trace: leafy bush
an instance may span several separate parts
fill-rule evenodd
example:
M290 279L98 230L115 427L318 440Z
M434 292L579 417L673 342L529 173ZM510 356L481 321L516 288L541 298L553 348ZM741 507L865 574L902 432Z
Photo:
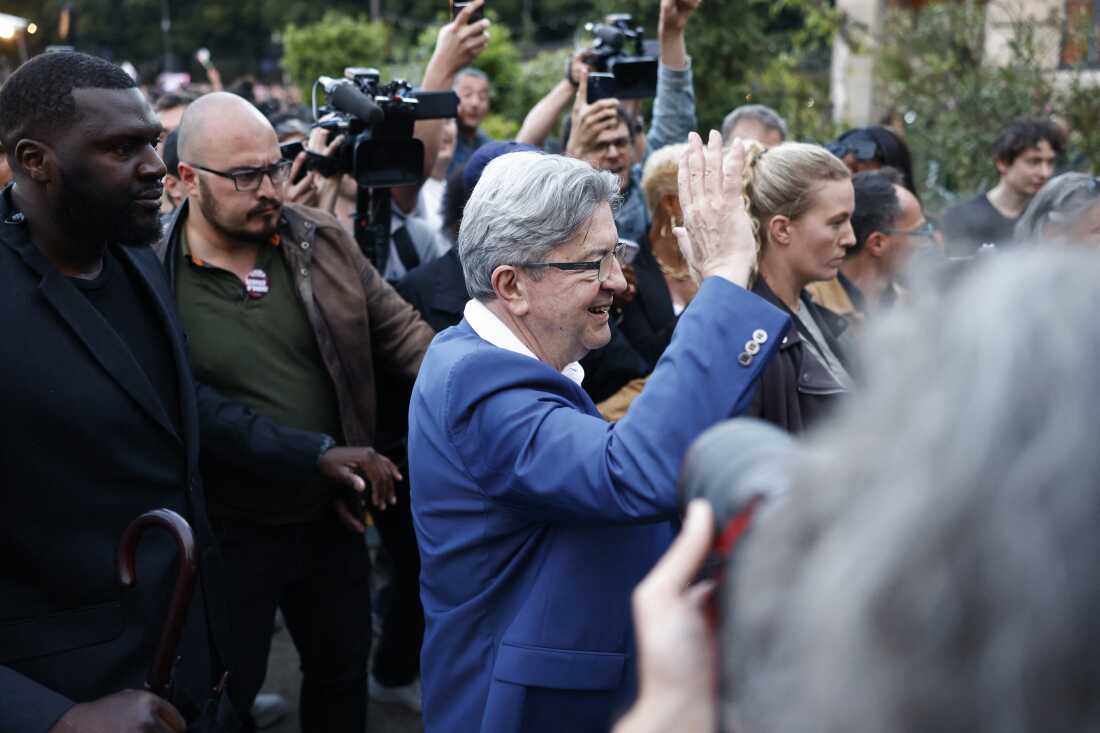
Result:
M1062 37L1063 20L1056 12L1040 22L1015 20L1009 29L1009 63L995 66L985 53L985 2L966 0L957 4L932 4L919 11L894 10L889 14L878 56L878 69L886 96L906 123L907 138L915 159L919 184L925 195L925 203L934 211L995 185L998 178L990 150L1001 127L1017 116L1059 116L1071 126L1071 160L1090 168L1100 159L1100 132L1094 128L1100 112L1100 87L1078 74L1069 74L1069 84L1058 85L1057 72L1044 63L1053 50L1047 45Z
M737 106L750 102L770 105L788 120L793 139L824 141L833 137L829 92L829 51L840 17L830 4L814 0L709 0L701 4L686 28L686 45L692 61L700 130L718 129L726 114ZM657 0L596 0L600 12L629 12L647 28L647 37L656 39L659 8Z
M302 25L291 24L283 31L282 38L284 49L283 66L295 84L299 86L304 99L308 99L312 84L321 75L340 77L347 66L371 66L382 69L388 56L389 28L383 23L370 21L363 17L354 17L330 10L320 21Z

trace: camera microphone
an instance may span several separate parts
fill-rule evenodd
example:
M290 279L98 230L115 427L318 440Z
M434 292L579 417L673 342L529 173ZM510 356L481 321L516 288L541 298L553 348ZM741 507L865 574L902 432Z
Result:
M349 80L320 76L319 81L332 107L339 111L355 116L369 126L381 123L384 117L384 112L377 104L359 89L355 83Z
M717 526L717 551L722 558L731 553L761 512L773 508L783 497L788 490L799 455L797 445L790 434L768 423L750 418L735 418L710 428L693 443L685 458L678 483L684 505L697 497L705 500L712 506Z

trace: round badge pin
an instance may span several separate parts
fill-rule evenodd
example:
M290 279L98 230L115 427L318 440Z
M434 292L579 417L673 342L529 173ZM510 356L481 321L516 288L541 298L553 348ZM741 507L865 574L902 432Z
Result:
M252 299L262 299L269 291L269 282L266 272L260 269L255 269L246 275L245 282L245 286L248 297Z

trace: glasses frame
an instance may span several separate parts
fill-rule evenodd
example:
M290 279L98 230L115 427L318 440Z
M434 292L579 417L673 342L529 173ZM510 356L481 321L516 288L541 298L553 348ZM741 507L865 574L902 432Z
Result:
M889 235L903 235L916 238L934 238L936 227L931 221L926 221L924 225L911 230L907 230L892 228L886 228L879 230L881 233Z
M262 185L265 176L269 179L274 187L278 188L286 184L288 180L292 161L281 160L276 163L260 168L250 168L233 173L217 170L193 163L185 163L190 167L225 178L232 179L237 192L252 192L258 190ZM254 187L242 188L237 176L255 175L260 174ZM277 174L283 180L276 181Z
M612 250L598 260L579 262L534 262L518 263L517 267L536 268L549 267L565 271L597 271L597 282L603 283L610 277L611 261L616 259L621 269L624 265L624 253L628 245L620 239Z

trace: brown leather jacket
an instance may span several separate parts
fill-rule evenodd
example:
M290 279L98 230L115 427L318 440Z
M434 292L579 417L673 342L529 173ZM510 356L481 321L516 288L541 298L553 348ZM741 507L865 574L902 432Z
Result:
M414 380L434 332L377 272L334 216L317 209L285 203L277 232L283 246L279 248L294 275L296 288L317 339L318 346L336 392L346 445L374 446L376 424L376 356L379 362L378 366L399 377ZM185 201L172 217L163 237L154 247L174 287L179 236L189 205Z

